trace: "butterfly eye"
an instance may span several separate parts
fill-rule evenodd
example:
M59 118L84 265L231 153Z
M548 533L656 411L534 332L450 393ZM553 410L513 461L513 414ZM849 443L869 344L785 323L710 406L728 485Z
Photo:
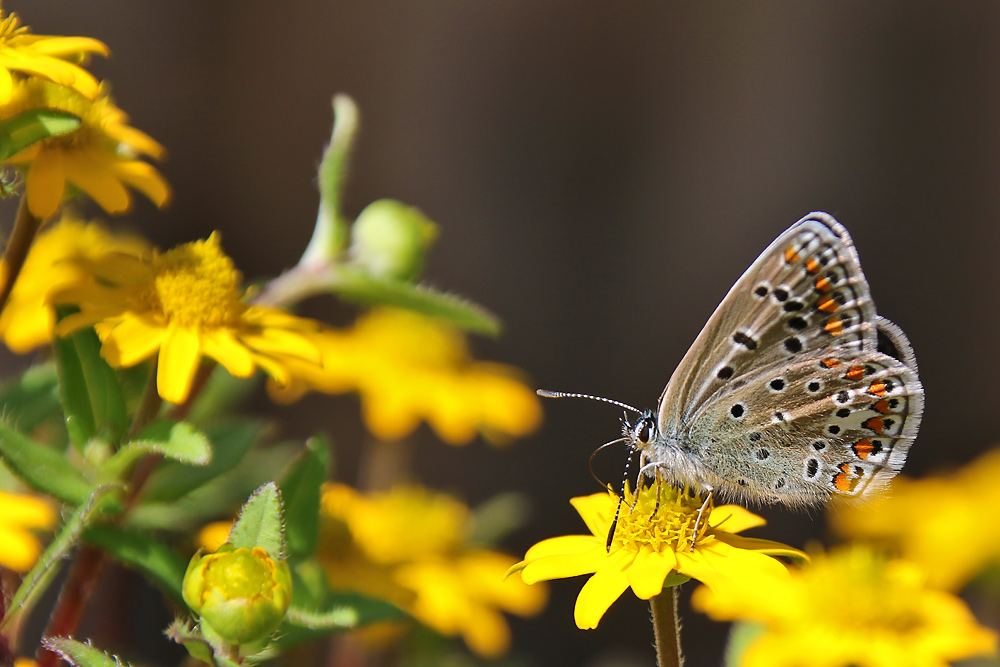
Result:
M636 439L639 443L646 444L652 439L654 427L651 421L647 419L643 419L638 425L636 429Z

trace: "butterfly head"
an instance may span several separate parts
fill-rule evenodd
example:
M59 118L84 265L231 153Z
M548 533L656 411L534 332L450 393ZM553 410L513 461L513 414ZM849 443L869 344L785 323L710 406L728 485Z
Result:
M658 437L658 430L657 423L652 411L646 410L639 415L635 422L624 422L623 427L623 436L627 438L632 448L637 451L642 451L649 447Z

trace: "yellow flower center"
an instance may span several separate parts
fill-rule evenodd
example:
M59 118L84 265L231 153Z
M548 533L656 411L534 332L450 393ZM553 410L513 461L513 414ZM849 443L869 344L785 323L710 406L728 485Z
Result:
M656 551L670 550L681 551L690 548L693 539L696 544L704 535L708 528L708 521L712 508L711 501L705 506L696 536L694 532L699 511L704 500L701 496L666 484L654 485L639 489L637 496L627 490L620 511L613 543L628 548L636 548L647 545Z
M263 550L255 547L253 551L243 548L226 553L209 555L204 575L206 593L214 589L222 591L227 599L235 599L239 598L252 599L260 597L271 598L275 587L274 563Z
M240 285L242 278L231 259L222 252L217 234L213 234L206 240L184 244L154 258L153 265L154 278L140 297L143 302L150 310L162 312L169 321L188 328L207 329L239 326L245 307L241 300Z

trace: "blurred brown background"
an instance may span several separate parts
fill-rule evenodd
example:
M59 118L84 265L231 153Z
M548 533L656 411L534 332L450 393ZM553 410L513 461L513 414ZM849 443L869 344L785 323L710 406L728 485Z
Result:
M273 275L296 261L310 235L317 203L313 174L332 122L330 96L349 92L361 106L362 128L346 199L350 216L377 197L394 197L419 207L443 227L427 271L428 281L478 300L505 319L503 338L475 342L479 355L519 365L546 388L594 392L651 408L671 371L729 286L776 234L810 210L827 210L850 228L880 311L904 327L915 346L928 396L924 426L906 468L913 475L968 460L997 440L995 422L1000 364L996 350L1000 183L1000 4L994 2L595 2L428 0L421 2L208 2L189 0L7 0L37 33L95 36L110 45L114 56L93 66L99 77L111 79L119 106L171 152L163 170L175 189L175 202L163 215L141 201L130 220L163 246L222 231L225 247L250 277ZM522 490L535 502L533 520L504 546L517 555L538 539L583 529L567 498L597 490L586 468L591 449L618 434L618 412L602 405L568 402L547 403L547 422L539 435L501 452L479 443L456 450L418 433L416 464L422 480L478 503L503 490ZM579 631L571 620L580 580L555 582L551 605L540 619L514 622L515 652L530 665L652 664L651 635L645 605L626 593L594 631ZM336 435L337 477L351 482L357 471L356 445L363 439L355 399L313 396L292 408L291 436L325 428ZM686 612L685 641L691 665L718 664L724 629ZM771 525L756 534L800 545L824 532L822 517L767 509ZM322 300L307 305L313 315L343 322L350 312ZM625 455L608 453L605 469L616 478Z

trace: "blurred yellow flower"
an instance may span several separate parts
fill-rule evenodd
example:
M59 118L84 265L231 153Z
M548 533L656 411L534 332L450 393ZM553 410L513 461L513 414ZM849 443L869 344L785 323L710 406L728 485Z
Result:
M462 636L469 647L480 656L493 657L507 651L511 634L501 611L526 616L539 612L546 600L546 592L515 581L502 581L503 574L516 560L504 554L474 547L468 538L473 516L467 507L452 497L415 486L398 487L386 492L363 495L344 485L330 484L325 487L321 506L322 524L319 557L333 588L351 590L389 601L435 631L448 636Z
M58 514L52 506L43 500L33 496L0 491L0 566L22 573L26 572L34 565L42 551L42 545L34 531L49 531L53 529L58 519Z
M64 199L67 183L83 191L109 213L122 213L131 207L130 187L140 191L158 206L164 206L170 198L169 186L157 169L137 157L143 155L158 159L164 154L164 148L148 135L128 125L128 116L111 101L106 87L102 84L99 97L92 101L70 89L36 79L15 82L10 101L0 108L0 117L10 117L28 109L47 108L69 112L81 118L82 125L72 132L42 140L9 158L5 163L26 167L25 188L29 210L37 218L44 219L54 214Z
M28 26L21 26L18 16L13 13L5 15L0 9L0 105L11 99L14 83L13 71L23 75L38 77L72 89L89 99L96 97L98 90L97 81L90 73L69 60L84 60L90 52L108 56L108 48L99 40L83 37L67 37L30 34Z
M230 521L216 521L205 525L199 531L195 540L197 546L209 552L214 552L227 542L229 534L234 523Z
M763 624L763 631L746 647L740 667L945 667L950 661L996 653L996 634L979 625L960 598L927 586L923 572L915 564L884 558L865 546L855 546L814 556L809 566L793 571L794 575L739 582L723 589L700 588L693 593L692 604L717 620L744 620Z
M164 253L155 252L141 258L120 254L110 254L98 259L80 262L97 281L85 281L68 287L51 297L57 303L78 305L81 310L57 323L56 334L64 336L82 327L93 325L102 341L101 355L114 367L130 367L154 356L157 360L157 388L161 397L176 404L186 400L203 357L214 359L235 377L249 377L259 367L280 384L292 381L291 368L313 365L318 369L322 359L314 339L321 334L320 323L296 317L276 308L247 305L242 301L241 274L221 248L218 234L212 234L207 240L184 244Z
M324 369L322 373L300 374L299 380L284 388L269 387L277 400L294 400L310 388L330 393L357 391L361 395L364 420L369 430L382 440L397 440L411 433L425 419L441 439L450 444L465 444L481 433L495 443L530 434L541 421L541 409L537 396L522 382L515 368L472 360L463 335L443 322L407 311L386 308L374 310L360 318L350 330L330 333L323 340Z
M148 251L149 245L138 237L112 234L99 224L83 222L65 213L61 221L43 230L33 244L6 305L0 316L0 335L11 350L23 354L41 345L51 342L55 320L53 308L46 302L47 295L53 291L81 281L92 280L75 260L86 258L95 259L109 253L122 253L138 255ZM8 276L6 264L0 264L0 286Z
M994 449L958 471L921 480L896 478L891 495L863 504L841 504L829 514L833 527L841 534L852 538L873 541L890 548L904 558L921 566L934 587L956 591L990 564L1000 560L1000 513L987 508L1000 507L1000 449Z
M764 520L741 507L729 505L708 508L695 536L694 530L702 498L668 485L640 488L634 508L628 511L636 497L630 491L626 492L612 542L608 549L607 538L619 503L617 495L610 492L575 498L570 500L591 531L591 535L571 535L547 539L530 548L522 561L512 568L508 574L519 571L523 581L530 584L545 580L592 574L579 593L574 610L575 622L582 629L593 629L613 602L629 587L639 599L648 600L665 588L695 578L720 591L740 581L756 582L764 576L779 579L787 574L785 565L771 556L805 558L804 553L780 543L736 535L741 531L764 524Z

